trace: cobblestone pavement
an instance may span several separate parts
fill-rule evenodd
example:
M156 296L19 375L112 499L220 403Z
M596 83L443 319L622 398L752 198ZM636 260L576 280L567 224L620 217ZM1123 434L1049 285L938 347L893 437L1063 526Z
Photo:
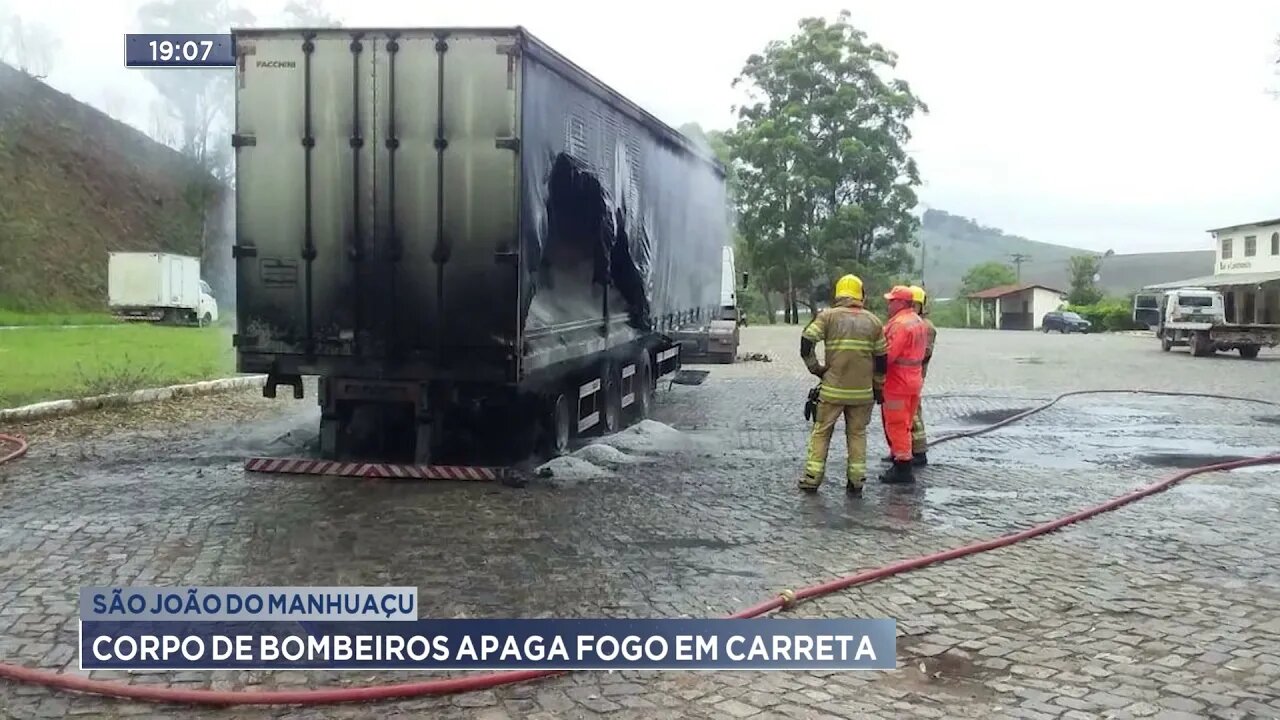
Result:
M238 464L246 454L291 454L314 431L313 401L205 400L202 418L156 410L94 433L79 425L38 424L24 429L35 439L29 458L0 468L0 659L77 673L75 595L81 585L417 585L424 616L717 616L798 586L1018 529L1113 496L1184 466L1280 451L1280 408L1238 402L1122 395L1074 398L1011 428L938 447L913 489L869 485L864 498L848 499L835 472L816 497L796 493L806 428L800 409L810 380L797 359L796 328L747 328L743 350L769 354L774 361L715 366L704 385L664 391L655 417L684 431L682 447L669 447L602 477L552 478L519 490L495 486L393 483L245 475ZM789 612L798 617L892 617L899 625L899 670L883 673L585 673L470 695L355 706L201 711L64 694L0 682L0 717L104 716L553 718L758 717L1280 718L1280 472L1263 469L1200 477L1123 509L1021 545L935 566L805 603ZM1213 392L1280 401L1280 355L1191 359L1185 352L1161 353L1151 338L942 330L924 405L932 434L985 424L1071 389L1136 388ZM386 683L421 674L93 673L137 683L249 689ZM877 420L869 432L873 458L886 452ZM845 449L836 435L833 469Z

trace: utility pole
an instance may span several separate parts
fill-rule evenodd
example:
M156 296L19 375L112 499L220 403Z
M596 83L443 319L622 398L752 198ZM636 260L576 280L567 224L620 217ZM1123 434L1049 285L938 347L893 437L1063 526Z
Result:
M926 241L922 235L920 240L921 244L921 257L920 280L921 287L927 287L925 280L926 268Z
M1014 253L1009 256L1011 260L1015 265L1017 281L1020 284L1021 272L1021 266L1024 262L1028 262L1032 259L1030 256L1019 253Z

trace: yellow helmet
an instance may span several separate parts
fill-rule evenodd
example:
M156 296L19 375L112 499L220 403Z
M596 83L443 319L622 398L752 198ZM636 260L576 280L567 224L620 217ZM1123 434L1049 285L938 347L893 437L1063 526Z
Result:
M860 278L852 274L848 274L840 278L836 283L834 295L836 298L845 297L851 298L855 300L862 300L864 296L863 283Z
M922 287L913 285L910 289L912 296L912 301L923 306L926 300L926 292Z

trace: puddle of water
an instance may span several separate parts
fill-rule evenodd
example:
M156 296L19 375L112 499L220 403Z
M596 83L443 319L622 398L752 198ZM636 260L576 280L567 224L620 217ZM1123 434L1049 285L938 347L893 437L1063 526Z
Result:
M1234 469L1228 472L1235 473L1280 473L1280 466L1274 465L1262 465L1260 466L1255 466L1239 468Z
M658 539L634 541L633 545L664 550L687 549L698 549L727 550L738 546L739 544L711 538L677 538L671 537Z
M961 420L974 425L989 425L997 423L1027 411L1031 408L1012 408L998 410L980 411L966 414L960 418Z
M974 491L943 487L931 487L926 489L923 494L923 499L928 502L944 505L966 500L1015 499L1020 495L1015 491Z
M1137 408L1112 405L1103 405L1101 406L1087 406L1072 410L1097 417L1119 420L1127 420L1148 421L1171 417L1171 413L1151 410L1141 410Z
M999 467L1002 473L1009 472L1010 468L1025 467L1047 468L1058 470L1082 470L1094 467L1098 459L1078 453L1037 453L1024 451L1008 452L998 449L987 448L979 449L970 454L958 448L954 450L947 450L931 455L932 465L945 465L992 468Z
M1219 455L1173 452L1137 455L1134 459L1145 464L1163 468L1188 469L1203 466L1232 462L1247 459L1251 456L1231 455Z

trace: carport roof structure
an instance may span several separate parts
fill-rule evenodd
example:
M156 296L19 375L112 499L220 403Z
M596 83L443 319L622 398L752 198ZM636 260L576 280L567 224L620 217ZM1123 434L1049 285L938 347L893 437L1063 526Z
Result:
M1264 283L1280 280L1280 271L1273 271L1269 272L1218 274L1145 286L1143 290L1157 290L1174 289L1186 287L1203 287L1207 288L1246 285L1260 285Z
M995 299L1014 294L1035 288L1039 288L1062 295L1062 291L1048 286L1034 283L1023 283L1019 284L1000 286L969 294L965 297L969 299Z

